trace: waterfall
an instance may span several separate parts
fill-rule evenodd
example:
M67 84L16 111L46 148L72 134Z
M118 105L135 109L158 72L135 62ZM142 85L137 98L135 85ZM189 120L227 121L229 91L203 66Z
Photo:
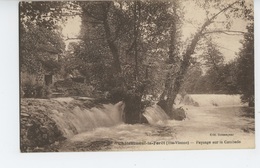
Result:
M148 107L146 108L144 113L143 114L143 115L147 120L149 123L150 124L154 125L155 124L160 124L160 122L164 122L168 120L169 118L168 116L161 107L155 104L155 105L151 106L153 107Z
M105 104L101 107L99 108L95 107L90 109L85 109L78 107L80 106L76 106L71 110L67 109L62 111L58 109L52 110L51 117L57 124L57 125L63 133L65 137L70 137L76 134L92 130L99 127L107 127L117 125L123 123L122 116L123 115L124 103L121 101L114 105L110 104Z
M175 108L176 108L188 105L191 106L207 107L211 107L236 106L241 106L246 105L241 102L240 95L235 95L215 94L193 94L189 95L185 95L182 99L180 95L177 95L176 99L175 100ZM147 120L150 124L154 125L155 124L159 124L168 120L169 118L168 116L161 107L157 105L153 105L152 107L147 107L144 112L143 115Z
M89 109L84 108L80 106L76 103L73 103L74 99L52 99L54 100L62 105L59 109L56 105L55 109L51 110L50 117L55 121L65 137L70 137L76 134L88 131L91 131L99 127L108 127L117 125L123 123L123 112L125 104L121 101L114 105L112 104L105 104L100 107L96 107ZM240 99L240 95L232 95L202 94L195 94L191 95L187 95L181 100L179 96L177 102L179 102L178 106L192 105L201 107L212 106L239 106L243 105ZM161 107L155 104L155 105L146 108L143 115L151 125L163 124L169 120L168 116Z
M190 95L185 95L182 101L181 102L182 105L193 105L202 107L211 106L240 106L245 105L245 104L241 102L240 95L235 95L217 94L192 94Z

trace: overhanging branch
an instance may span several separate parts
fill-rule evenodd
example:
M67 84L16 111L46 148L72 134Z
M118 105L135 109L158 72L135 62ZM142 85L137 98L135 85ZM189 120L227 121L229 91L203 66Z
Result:
M241 31L229 30L213 30L215 31L210 31L202 33L202 36L209 34L218 33L229 35L242 35L246 33L246 32Z
M73 38L69 38L69 37L63 40L66 40L64 41L73 40L77 40L82 41L85 39L81 38L75 38L77 37ZM88 38L88 40L104 40L105 38L106 37L102 37L98 38Z
M240 2L238 1L236 1L234 2L223 9L219 11L219 12L214 15L203 24L200 29L195 35L191 42L191 43L186 50L185 55L183 57L185 61L183 62L184 64L188 63L191 56L194 52L196 46L198 42L204 33L203 32L213 21L213 20L217 18L218 16L219 15L227 10L236 4Z

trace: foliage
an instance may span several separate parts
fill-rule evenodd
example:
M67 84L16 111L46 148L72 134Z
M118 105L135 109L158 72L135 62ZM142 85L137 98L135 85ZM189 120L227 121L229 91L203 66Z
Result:
M131 109L134 114L138 110L142 96L146 94L152 94L156 96L161 93L160 99L166 101L167 110L171 110L176 97L181 91L205 93L224 93L233 94L239 91L245 94L253 92L246 90L249 85L241 84L244 80L253 81L247 78L245 73L252 74L252 70L248 67L254 61L245 56L252 49L253 43L251 39L253 34L246 35L238 60L227 64L224 63L223 55L215 44L213 35L228 34L226 35L241 34L241 32L231 30L234 18L238 18L252 20L252 5L243 1L196 1L197 6L205 12L204 18L195 19L190 22L197 30L184 41L181 30L182 26L189 22L185 17L183 8L188 2L174 1L103 1L71 2L55 2L51 3L43 2L20 3L21 13L21 61L22 69L31 72L36 72L41 65L45 70L55 73L62 69L65 76L82 77L86 79L86 85L92 85L99 92L110 92L112 99L126 100L126 109ZM60 61L50 58L50 56L64 54L64 45L59 34L56 22L62 20L64 14L80 14L82 22L79 42L72 44ZM78 87L73 89L83 93L84 91ZM136 107L130 107L134 101ZM202 65L208 70L200 69ZM75 87L72 82L70 87ZM240 83L238 88L236 82Z
M60 66L58 62L58 58L60 53L62 53L65 46L63 41L59 34L55 33L44 28L37 27L33 26L30 27L29 26L27 31L21 32L20 39L20 55L21 67L23 71L25 70L31 73L35 72L34 73L39 71L42 64L49 72L50 72L54 73L58 71Z
M204 74L201 73L201 69L200 71L196 70L194 70L190 72L188 70L188 75L186 76L191 76L190 78L186 78L182 89L184 89L187 93L214 94L237 94L239 93L237 85L236 72L237 67L236 66L236 62L230 62L232 63L224 64L218 67L218 71L217 71L212 67Z
M147 87L150 91L155 90L156 83L161 81L159 78L158 81L154 82L154 77L157 72L160 72L160 65L156 64L159 60L163 65L163 60L167 53L167 40L169 39L167 33L171 24L167 21L172 18L167 9L171 6L168 2L145 2L147 1L136 3L131 1L129 2L119 2L112 3L104 2L81 2L80 5L82 8L82 24L81 35L84 42L79 44L81 47L75 50L76 59L81 61L85 65L76 67L82 74L92 81L97 81L96 86L100 86L100 90L110 90L121 85L123 80L124 86L131 90L139 87L144 83L150 83ZM106 30L103 23L104 18L107 18L109 29ZM115 63L116 56L114 52L117 52L120 62ZM120 66L119 71L114 71L114 67ZM113 40L110 41L106 38L108 37ZM108 47L112 45L115 48ZM138 69L138 73L136 73L136 69Z
M75 11L78 7L76 3L70 2L54 1L50 3L51 2L45 1L34 1L28 2L24 1L19 3L20 23L20 28L26 27L31 25L32 24L35 26L47 29L48 30L54 30L58 28L58 22L59 22L66 19L67 18L63 16L74 14L75 14Z
M32 74L25 73L21 73L21 97L28 98L49 98L51 95L51 91L50 87L45 86L42 84L36 81L36 77Z
M224 56L223 55L216 46L212 40L213 39L208 39L210 40L207 40L206 48L204 52L200 57L202 57L203 61L205 66L211 68L216 69L214 70L218 71L219 66L223 65L224 60Z
M63 93L63 96L80 96L93 97L94 95L94 88L90 86L85 84L86 83L81 83L75 82L70 79L66 79L64 80L55 82L54 85L55 88L58 92Z
M201 60L194 65L191 66L187 72L184 79L184 83L181 90L183 90L189 93L206 93L211 94L209 93L235 94L239 93L237 86L236 73L237 69L237 65L236 61L228 63L224 63L224 58L222 54L210 38L207 42L207 47L203 53L200 57ZM204 69L204 74L203 72Z
M23 83L21 88L23 92L24 95L22 96L25 98L49 98L51 96L51 92L50 88L41 84L35 83L35 84L29 81L25 81L27 82Z
M249 106L253 106L254 102L254 28L253 24L251 24L247 26L247 28L248 32L244 35L244 40L242 43L243 45L239 53L238 59L237 78L238 82L237 83L240 90L243 95L242 94L242 99L244 102L248 102L252 105Z

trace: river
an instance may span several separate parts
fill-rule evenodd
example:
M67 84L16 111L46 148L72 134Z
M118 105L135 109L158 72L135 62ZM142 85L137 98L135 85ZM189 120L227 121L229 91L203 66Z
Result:
M74 127L78 130L77 134L68 134L68 138L60 147L59 151L113 151L152 150L200 149L254 148L254 130L255 126L254 119L254 108L247 107L240 102L239 96L215 95L190 95L187 101L183 101L178 105L185 109L188 117L183 121L169 120L167 116L161 108L155 105L146 109L145 116L150 124L139 124L131 125L125 124L120 120L121 113L117 106L122 104L108 105L103 109L93 109L90 111L82 110L75 108L74 113L74 117L70 116L70 119L73 118ZM68 124L58 120L65 129L68 133ZM201 105L197 107L190 105L191 99ZM80 119L75 119L75 116L78 116ZM93 116L94 114L98 117Z

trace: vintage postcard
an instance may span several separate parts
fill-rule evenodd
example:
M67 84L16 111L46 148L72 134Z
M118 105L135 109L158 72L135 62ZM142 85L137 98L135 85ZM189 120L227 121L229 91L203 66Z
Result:
M20 152L69 152L92 151L135 151L158 150L246 149L255 148L254 72L254 5L252 0L229 0L221 1L199 0L156 0L152 1L140 0L125 1L121 0L113 1L20 1L19 6L19 49L20 71Z

